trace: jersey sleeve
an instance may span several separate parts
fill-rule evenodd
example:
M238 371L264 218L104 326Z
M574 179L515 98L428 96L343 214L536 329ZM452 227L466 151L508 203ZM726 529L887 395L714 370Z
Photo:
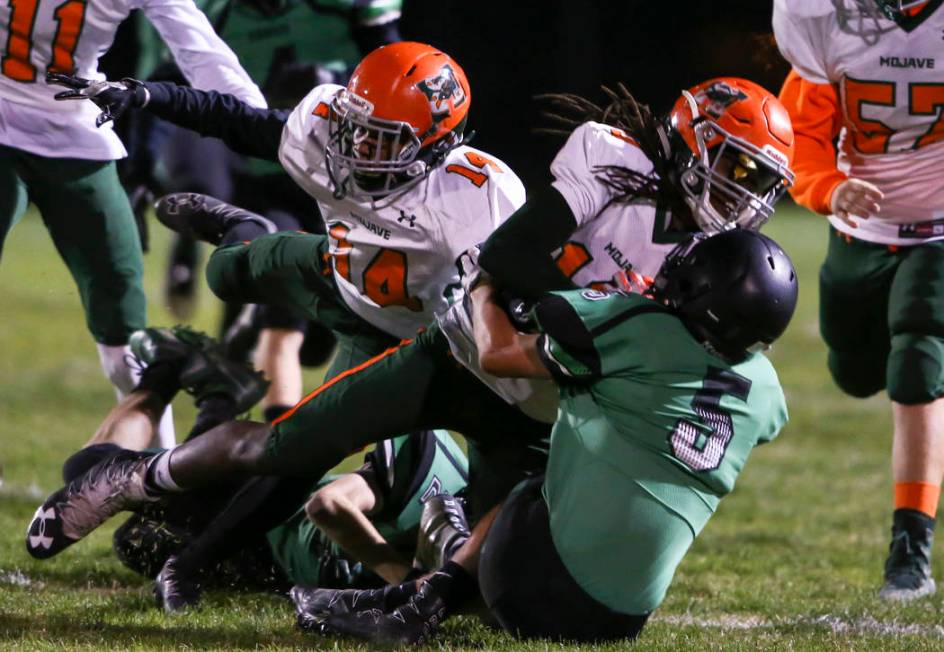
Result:
M593 220L612 198L612 192L601 179L601 167L612 166L628 167L644 174L652 171L652 165L639 148L633 139L619 129L598 123L589 122L581 125L574 130L551 164L551 172L554 178L552 185L564 198L571 210L579 226Z
M806 7L796 0L775 0L773 15L773 28L776 41L781 54L788 60L801 77L816 84L828 84L832 81L826 57L829 36L828 27L832 18L827 12L815 10L818 6L816 1L805 0Z
M204 14L197 8L192 0L145 0L141 8L167 45L180 69L194 87L233 95L254 107L266 108L267 104L260 90L241 66L235 54L215 32Z
M639 315L655 312L667 312L665 308L644 297L619 293L584 289L553 294L537 303L532 314L541 334L537 344L539 357L557 381L562 383L591 382L604 376L627 370L624 362L616 362L626 357L613 355L627 344L626 337L613 337L613 330Z
M402 0L368 0L355 3L355 21L358 26L366 26L371 27L385 24L400 18L402 9Z
M317 155L321 157L325 142L312 143L313 132L323 133L323 138L327 138L327 123L329 112L329 106L335 94L344 87L334 84L324 84L316 87L292 110L283 129L279 151L279 160L283 167L300 186L306 189L311 175L308 172L310 165L324 165L323 159L316 162L310 160L311 155L315 155L315 149L319 149ZM323 123L325 127L319 128L319 123Z
M795 201L815 212L826 215L831 214L830 205L832 194L836 187L848 178L837 167L837 154L834 144L842 125L842 113L834 85L814 83L803 78L795 70L791 70L780 93L780 98L791 118L796 139L796 152L793 166L795 180L790 192Z
M775 439L788 421L788 410L784 393L772 364L764 358L769 370L770 381L765 388L763 394L766 398L766 405L759 407L756 413L766 415L766 421L761 427L757 439L758 444L768 443Z
M508 165L492 155L467 147L460 147L452 151L442 165L444 174L438 174L438 182L432 185L432 203L438 211L448 216L443 223L439 246L453 262L472 244L481 244L525 202L525 189L520 179Z

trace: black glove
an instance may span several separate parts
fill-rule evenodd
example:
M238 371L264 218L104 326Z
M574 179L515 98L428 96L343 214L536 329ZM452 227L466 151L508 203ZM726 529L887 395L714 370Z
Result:
M93 81L75 76L52 72L48 72L46 76L47 83L65 86L71 90L58 93L53 98L57 100L77 100L88 99L95 103L103 112L96 118L96 126L99 127L108 121L118 119L129 108L137 108L145 106L149 99L149 94L142 82L127 77L119 82Z

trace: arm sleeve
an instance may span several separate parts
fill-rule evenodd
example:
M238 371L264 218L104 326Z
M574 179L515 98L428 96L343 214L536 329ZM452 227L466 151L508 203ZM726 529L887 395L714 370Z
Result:
M535 194L484 242L479 259L480 266L495 279L499 286L524 299L534 299L554 290L573 289L574 285L560 270L551 256L552 252L562 246L577 227L576 221L564 197L553 186Z
M802 78L795 70L791 70L780 93L780 98L790 115L796 139L796 149L793 167L796 177L790 193L797 202L815 212L826 215L831 213L830 202L834 189L847 178L837 167L836 151L834 142L841 128L841 112L835 88L830 84L817 84Z
M194 87L229 93L255 107L267 107L266 102L259 89L241 66L236 55L214 31L207 18L195 5L193 0L146 0L141 8L167 45L183 74Z
M233 96L212 91L204 91L162 82L146 82L145 86L151 95L146 110L158 117L202 135L220 138L229 147L239 153L277 162L282 131L288 117L286 111L254 108Z

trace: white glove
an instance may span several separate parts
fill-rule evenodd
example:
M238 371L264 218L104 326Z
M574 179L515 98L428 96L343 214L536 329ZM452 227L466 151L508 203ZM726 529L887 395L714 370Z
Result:
M868 219L881 210L880 202L884 198L884 194L873 184L856 178L851 178L842 182L834 189L830 202L831 213L853 228L857 228L858 224L853 220L853 216L862 219Z

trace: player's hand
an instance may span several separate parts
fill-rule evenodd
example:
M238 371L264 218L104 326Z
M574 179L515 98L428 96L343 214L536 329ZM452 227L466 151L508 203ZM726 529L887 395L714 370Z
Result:
M143 83L134 79L126 78L118 82L94 81L62 73L48 72L46 76L46 83L60 85L71 89L54 95L54 100L80 100L87 99L95 103L103 111L95 120L98 128L108 121L120 118L130 108L144 107L149 99L149 94Z
M476 245L461 254L457 260L457 266L459 270L460 281L466 294L470 294L473 289L485 280L487 280L487 274L481 270L478 264L478 260L480 248Z
M885 196L874 184L855 178L850 178L838 185L833 192L830 202L830 207L833 214L853 228L857 228L857 223L853 220L853 216L863 219L867 219L878 213L881 209L880 203Z

